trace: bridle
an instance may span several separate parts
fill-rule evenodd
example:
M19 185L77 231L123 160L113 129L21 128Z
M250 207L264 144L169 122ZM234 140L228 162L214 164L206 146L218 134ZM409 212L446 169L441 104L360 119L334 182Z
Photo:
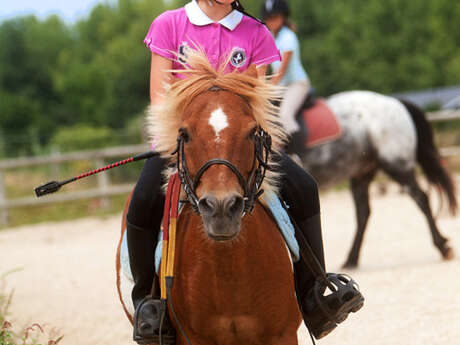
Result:
M258 125L250 137L254 142L254 155L251 172L247 181L235 165L228 160L219 158L211 159L204 163L197 172L193 179L188 168L185 153L185 144L188 140L188 135L184 128L179 129L179 134L177 138L177 146L172 155L177 155L177 168L179 177L181 184L194 211L199 214L199 200L196 194L196 190L205 171L214 165L225 165L236 175L241 186L244 192L243 198L244 204L242 216L253 211L256 199L263 193L261 186L268 168L268 161L271 151L271 144L272 146L271 136ZM176 315L172 301L171 292L173 281L173 276L166 277L166 292L170 310L177 324L177 326L185 339L188 345L192 344ZM163 319L167 309L163 304L162 311ZM160 344L163 344L162 331L160 326ZM217 90L217 87L213 87L209 90ZM166 300L161 301L165 304Z
M185 144L188 140L186 132L183 128L179 129L179 134L177 138L177 149L171 154L177 154L177 167L182 186L193 209L198 214L200 214L198 205L199 201L196 190L205 171L214 165L225 165L236 175L244 193L243 198L244 202L243 215L252 212L256 200L263 192L262 185L268 165L268 161L271 150L271 136L258 125L252 135L252 139L254 142L254 154L251 172L247 181L235 165L226 159L219 158L211 159L204 163L197 172L193 179L188 168L185 153Z

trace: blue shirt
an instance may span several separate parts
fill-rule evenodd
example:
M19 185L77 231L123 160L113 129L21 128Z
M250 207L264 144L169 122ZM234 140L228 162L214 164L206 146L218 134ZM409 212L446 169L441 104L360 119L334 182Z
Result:
M295 82L303 81L307 81L308 77L301 63L300 56L299 42L295 33L287 27L283 26L276 36L275 41L277 47L282 54L285 52L292 52L292 56L289 63L284 75L280 82L280 85L286 86ZM280 61L276 61L271 64L274 73L278 73L278 72L281 67L282 63Z

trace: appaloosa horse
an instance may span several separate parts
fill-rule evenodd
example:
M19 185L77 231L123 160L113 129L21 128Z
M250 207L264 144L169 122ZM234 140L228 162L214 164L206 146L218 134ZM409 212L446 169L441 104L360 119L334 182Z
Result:
M297 344L297 332L301 319L296 299L291 261L283 239L274 221L255 195L260 189L275 189L274 176L267 175L261 187L260 183L264 165L263 161L272 137L272 149L278 149L284 134L275 121L274 110L270 102L276 90L273 86L257 78L255 67L243 73L224 74L213 69L205 58L191 53L187 60L192 68L178 73L187 74L186 79L176 81L171 86L162 105L151 110L149 119L150 133L155 140L159 152L170 159L179 142L181 158L180 167L185 174L190 176L188 199L178 218L175 264L176 275L172 291L172 302L178 318L192 345L234 345L249 344L272 345L278 344L291 345ZM129 286L123 286L127 281L120 270L120 258L118 254L117 259L118 287L127 315L132 320L131 302L123 291L129 291ZM177 344L187 344L184 336L178 331Z
M429 183L434 185L447 196L452 213L456 213L457 205L454 184L448 172L442 165L438 151L433 140L433 132L422 110L409 102L367 91L350 91L333 95L325 101L335 115L342 130L342 134L338 139L308 148L306 154L300 157L304 166L317 180L320 187L327 187L349 179L355 205L357 218L357 230L353 245L344 266L350 268L358 266L359 254L370 213L369 196L369 186L378 171L381 170L401 185L406 187L410 195L424 214L431 230L432 240L444 259L452 259L454 255L448 244L448 240L440 234L431 210L428 197L422 190L416 180L415 167L419 163Z

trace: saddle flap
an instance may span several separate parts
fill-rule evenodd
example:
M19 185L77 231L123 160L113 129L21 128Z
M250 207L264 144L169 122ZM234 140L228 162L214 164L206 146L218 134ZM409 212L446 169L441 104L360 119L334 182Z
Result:
M303 110L302 115L303 120L308 129L308 138L306 144L307 147L312 147L332 141L337 139L341 136L342 132L340 125L338 122L336 117L327 104L325 100L321 99L318 99L311 108Z
M281 203L283 202L279 198L273 191L267 191L262 194L260 198L263 205L267 207L267 208L273 216L284 239L286 244L290 251L293 261L296 262L300 259L299 245L295 237L295 231L294 227L286 210Z

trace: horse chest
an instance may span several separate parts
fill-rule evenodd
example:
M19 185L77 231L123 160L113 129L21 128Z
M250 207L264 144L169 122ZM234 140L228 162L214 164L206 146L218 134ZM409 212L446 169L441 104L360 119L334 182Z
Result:
M238 316L219 316L210 318L209 323L210 331L211 329L217 344L232 344L253 343L257 343L257 341L263 333L264 328L260 321L254 317L243 315Z
M221 345L246 344L266 344L260 340L272 334L281 334L286 326L291 322L285 315L293 315L293 324L295 324L298 311L296 304L292 279L292 270L284 274L278 271L273 264L268 261L270 268L262 269L257 265L258 269L255 269L254 264L244 265L235 264L223 270L211 265L195 266L179 277L176 282L184 293L174 299L183 316L187 318L187 323L192 331L206 339L211 339L213 343Z
M295 334L300 318L294 291L294 284L291 265L284 243L276 227L243 227L239 236L234 242L217 244L204 237L200 226L189 227L178 240L176 263L177 273L173 289L173 300L179 317L187 331L202 339L203 344L235 345L246 344L268 344L267 339L282 334L289 330Z

